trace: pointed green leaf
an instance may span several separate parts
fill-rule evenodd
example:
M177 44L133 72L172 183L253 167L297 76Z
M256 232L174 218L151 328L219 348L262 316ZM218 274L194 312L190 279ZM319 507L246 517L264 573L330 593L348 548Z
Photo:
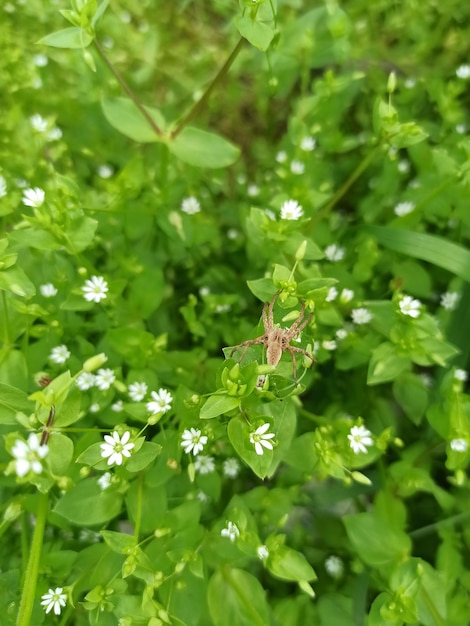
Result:
M170 152L184 162L197 167L216 168L220 168L228 166L234 163L239 157L240 152L239 148L219 135L205 131L192 127L185 127L168 145Z
M122 497L113 490L109 489L103 491L97 483L96 479L85 479L77 484L74 488L64 494L54 507L54 511L74 524L87 526L104 523L115 517L121 512L122 504Z
M236 408L240 405L241 399L235 396L230 396L226 394L220 395L213 395L209 397L201 408L200 417L202 419L210 419L228 412Z
M242 570L226 567L214 573L209 582L207 596L210 614L215 626L268 626L271 622L264 590L257 578Z
M53 47L74 49L85 48L94 40L84 29L77 27L71 27L69 28L63 29L50 34L38 41L38 43Z
M34 403L28 400L27 394L23 391L7 384L0 383L0 423L7 425L17 425L16 413L23 412L27 414L31 413L34 409Z
M117 130L126 136L138 142L145 143L157 142L163 140L155 132L142 113L129 98L102 98L101 103L103 112L108 122ZM156 109L148 107L144 107L159 129L163 130L165 125L165 121L161 113Z
M256 20L247 15L237 17L235 21L237 27L242 37L246 39L254 46L260 50L264 51L267 50L274 37L275 33L274 29L267 24Z

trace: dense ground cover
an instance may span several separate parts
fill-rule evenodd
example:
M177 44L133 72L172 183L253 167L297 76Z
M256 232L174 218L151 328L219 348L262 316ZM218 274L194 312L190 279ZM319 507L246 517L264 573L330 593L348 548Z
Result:
M468 110L470 93L470 8L464 3L255 1L110 2L29 0L2 5L0 156L0 452L1 478L0 610L3 625L196 626L399 625L464 626L469 622L469 402L468 398L470 239Z

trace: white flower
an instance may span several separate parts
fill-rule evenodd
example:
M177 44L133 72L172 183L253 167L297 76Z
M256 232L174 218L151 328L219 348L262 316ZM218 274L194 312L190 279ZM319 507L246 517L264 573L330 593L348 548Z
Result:
M215 308L215 313L219 314L228 312L231 308L231 305L227 303L223 304L217 304Z
M47 65L48 63L48 58L46 55L42 54L37 54L33 56L33 62L35 66L39 67L43 67Z
M331 287L328 292L326 298L325 297L326 302L331 302L335 300L338 295L338 291L335 287Z
M263 561L267 559L269 556L269 551L266 545L261 545L257 547L257 555L259 559Z
M470 65L465 64L460 66L456 69L456 74L458 78L462 79L466 79L470 78Z
M234 240L238 238L239 234L237 230L232 228L227 231L227 238L231 240Z
M336 244L330 244L325 250L325 255L327 259L332 262L336 262L340 261L344 258L345 252L344 248L341 247Z
M152 391L150 396L154 399L147 403L147 410L152 414L161 413L165 413L171 409L171 403L173 399L171 394L166 389L160 388L158 392Z
M106 368L100 368L95 376L95 380L94 383L96 387L103 391L108 390L112 385L116 379L116 377L112 369Z
M111 405L111 410L118 413L123 411L124 407L123 402L122 400L119 400L117 401Z
M290 220L296 220L300 219L303 215L303 209L301 205L296 201L291 199L283 203L280 210L280 215L281 219Z
M286 151L282 150L277 153L275 158L278 163L284 163L286 160L287 159L287 155Z
M332 555L328 557L325 561L325 569L328 574L333 578L339 578L342 576L344 569L343 561L340 557Z
M199 502L203 503L207 503L209 501L209 497L206 493L201 490L199 490L196 496Z
M404 216L410 213L414 210L415 206L415 203L410 201L404 201L396 205L394 209L394 213L398 216Z
M432 377L428 374L427 373L423 373L419 375L424 386L429 388L433 386L434 382Z
M47 139L50 141L54 141L59 140L62 136L63 135L62 131L59 127L55 126L47 133Z
M42 296L48 298L53 297L57 295L58 291L52 283L45 283L47 284L40 285L39 289Z
M464 382L467 381L468 377L468 373L465 370L461 369L456 369L454 373L454 379Z
M455 129L458 134L465 134L467 130L467 128L465 124L464 123L460 123L456 125Z
M57 364L62 364L66 362L71 355L71 354L66 345L61 345L53 348L49 356L49 360Z
M22 200L24 205L36 208L40 207L43 203L45 198L45 192L41 189L37 187L24 190Z
M336 334L337 339L342 340L346 338L348 334L347 330L343 329L338 329L335 334Z
M421 301L414 299L410 296L404 296L399 303L399 307L402 313L409 316L413 318L419 317L420 313Z
M100 407L99 403L92 403L89 408L90 413L97 413L99 412L101 407Z
M76 378L76 382L77 386L81 391L85 391L95 386L95 375L89 372L83 372Z
M31 126L38 132L44 132L47 130L48 126L48 121L45 119L39 114L34 114L30 119Z
M304 173L305 167L304 163L300 161L294 159L291 163L290 168L292 173L298 175L300 175Z
M443 308L447 310L451 311L455 309L461 295L457 292L447 292L442 294L440 298L440 303Z
M250 434L250 443L254 444L256 455L263 455L265 448L269 450L273 450L273 443L269 440L274 438L275 434L266 432L270 429L270 424L266 422L262 425L258 427L255 431Z
M410 164L409 163L406 159L401 159L397 164L397 168L400 173L406 173L408 172L410 168Z
M343 303L347 303L351 301L353 299L354 295L354 291L346 288L341 291L340 297L340 301Z
M227 523L227 527L221 530L221 536L226 537L227 537L233 542L240 534L238 527L233 522L229 521Z
M450 447L453 451L457 452L462 453L466 452L468 448L468 444L466 440L461 438L457 438L459 439L452 439L450 443Z
M248 196L250 197L254 197L258 196L260 191L258 186L255 184L250 184L247 189Z
M182 439L181 446L185 449L185 453L188 454L192 451L195 456L202 451L208 440L207 436L201 434L201 430L193 428L183 431L182 435Z
M183 199L181 206L181 210L187 214L192 215L197 213L201 211L201 207L199 201L195 197L191 196L190 197Z
M107 281L103 277L93 276L92 275L91 279L85 281L85 285L81 288L83 293L83 297L88 301L98 303L103 299L107 298L107 293L109 289Z
M130 457L132 448L136 445L132 442L128 443L131 435L130 431L125 431L121 438L116 430L110 435L104 435L105 442L100 445L102 451L100 456L103 458L108 458L108 465L116 464L117 465L122 465L123 461L123 457Z
M223 472L226 477L231 478L235 478L238 476L240 469L240 465L237 459L233 458L227 458L223 464Z
M109 472L105 472L97 481L97 483L101 489L103 491L109 488L111 484L112 476L113 475Z
M31 471L37 474L42 474L43 466L41 461L47 456L49 449L47 445L40 445L40 440L37 434L31 433L28 438L27 443L20 439L16 440L12 448L11 453L15 460L15 471L18 477L24 477Z
M351 313L351 317L354 323L358 325L365 324L369 323L372 319L373 316L367 308L359 308L357 309L353 309Z
M414 88L416 84L416 79L413 77L408 77L404 82L404 84L405 88L410 89Z
M324 340L326 341L322 341L322 348L328 351L332 351L336 349L337 347L336 341L332 340Z
M316 146L316 139L310 136L306 137L302 138L300 145L301 150L306 151L312 151L314 150Z
M41 596L41 604L44 608L47 614L53 609L55 615L60 615L62 609L66 604L66 600L67 596L63 591L63 587L58 587L54 590L50 588L47 593Z
M106 179L111 178L114 172L114 168L112 166L105 164L98 166L98 176L101 178Z
M135 402L139 402L143 400L146 395L148 390L148 385L144 382L134 382L129 385L128 390L129 397Z
M201 474L208 474L214 472L215 468L214 457L201 455L196 458L194 462L195 470Z
M7 194L7 186L6 181L4 177L0 175L0 198L6 196Z
M367 447L373 445L373 441L371 437L371 432L363 426L353 426L350 430L348 437L350 444L350 446L355 454L357 454L360 452L367 453Z

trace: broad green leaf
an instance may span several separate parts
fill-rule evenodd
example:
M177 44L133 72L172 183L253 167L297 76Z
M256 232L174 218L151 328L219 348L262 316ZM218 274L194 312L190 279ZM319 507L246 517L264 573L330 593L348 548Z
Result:
M70 224L67 231L68 241L71 245L68 246L69 251L73 254L83 251L93 243L96 230L98 225L98 221L92 218L84 216L82 216L73 220Z
M416 425L420 423L426 409L428 401L428 393L421 378L417 375L410 372L405 372L394 381L393 388L393 392L396 399L412 422Z
M230 421L227 429L229 440L241 458L249 465L256 475L263 479L268 476L271 464L273 460L273 451L265 449L263 455L258 455L255 451L255 447L250 441L250 434L256 427L251 427L241 418L237 416Z
M47 459L53 474L57 476L64 475L72 461L74 449L73 441L68 437L60 433L51 432L48 442L49 452Z
M297 551L285 546L281 546L275 552L267 561L266 565L268 570L275 576L283 580L296 581L296 582L305 581L311 581L317 578L315 572L303 555Z
M38 41L37 43L53 47L77 49L87 47L93 40L92 36L87 33L84 29L77 27L71 27L69 28L63 29L50 34Z
M380 243L390 249L403 254L426 261L447 270L469 282L470 282L470 251L459 245L437 236L401 229L370 225L365 227L365 231L375 236Z
M29 414L34 410L34 403L29 400L27 394L23 391L7 384L0 383L0 424L11 425L17 425L16 413L21 412Z
M102 490L97 483L96 479L85 479L63 495L54 508L54 512L60 515L75 524L87 526L105 523L115 517L121 512L122 506L122 497L112 489Z
M26 298L30 298L36 294L36 290L34 285L25 273L22 268L18 266L14 266L4 271L0 271L0 290L2 290L13 293L14 295Z
M373 352L369 364L367 382L368 385L373 385L391 381L401 374L404 371L410 367L410 359L399 354L396 347L392 344L388 342L384 342L377 347Z
M263 302L268 302L272 299L275 292L275 287L271 278L262 278L246 282L250 290L257 298Z
M274 29L267 24L256 20L247 15L243 16L239 16L235 19L235 23L241 35L246 39L254 46L260 50L264 51L267 50L274 37L275 33Z
M139 472L150 464L160 453L162 449L161 445L150 442L144 442L141 448L126 461L125 466L129 472Z
M240 405L241 399L237 397L225 394L221 395L213 395L209 397L201 408L200 417L202 419L210 419L228 412L236 408Z
M80 412L81 401L83 393L78 388L75 384L72 384L66 398L63 403L59 404L56 408L54 422L54 426L66 427L72 424L79 420L83 416Z
M213 574L209 582L207 596L209 611L215 626L267 626L271 623L264 590L257 578L242 570L225 567Z
M120 554L128 554L130 549L134 548L137 542L135 537L131 535L113 531L106 530L102 530L101 533L106 543L110 548L112 550Z
M226 167L233 164L239 158L240 152L239 148L219 135L205 131L192 127L185 127L168 145L170 152L184 162L197 167L208 168L219 168Z
M162 141L162 137L159 136L150 125L142 113L130 99L120 97L118 98L102 98L101 103L103 112L108 122L117 130L126 136L138 142L147 143ZM162 114L156 109L148 107L144 107L146 111L153 120L159 129L163 131L165 124Z

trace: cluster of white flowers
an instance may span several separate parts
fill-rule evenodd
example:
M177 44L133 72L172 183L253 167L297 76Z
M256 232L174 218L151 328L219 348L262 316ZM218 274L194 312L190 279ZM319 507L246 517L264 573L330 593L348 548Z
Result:
M355 426L351 427L348 437L349 442L352 449L355 454L361 453L367 453L367 447L372 446L373 444L373 440L371 437L371 433L368 429L361 425L362 426Z
M92 276L91 279L86 280L84 284L81 289L83 293L83 296L87 301L92 302L99 303L101 300L106 299L109 289L107 281L101 276Z
M191 196L183 199L181 206L181 211L189 215L191 215L201 212L201 207L199 202L196 197Z
M270 429L270 424L266 422L260 426L254 431L250 435L250 442L254 445L256 454L260 456L264 454L264 448L269 450L273 450L273 444L270 440L274 438L276 434L266 432Z
M325 255L327 259L332 262L336 262L341 261L344 257L345 253L345 249L336 244L330 244L325 250Z
M303 209L301 205L296 201L291 199L283 203L280 210L280 215L281 219L290 220L296 220L300 219L303 215Z
M40 445L40 439L36 433L31 433L28 438L27 442L20 439L16 440L12 448L11 453L14 458L15 471L18 477L24 477L31 471L36 474L41 474L43 470L43 460L49 452L48 445Z
M129 441L131 436L130 431L125 431L120 438L118 431L113 431L112 435L105 435L104 438L105 442L100 445L102 451L100 457L108 459L107 464L111 465L115 464L120 466L123 462L123 457L129 458L131 455L131 450L135 447L135 443Z
M202 434L201 430L193 428L188 429L183 431L181 445L184 449L184 453L188 454L192 452L194 456L195 456L202 451L208 440L208 437Z
M106 391L112 386L116 379L114 371L108 368L100 368L96 374L88 372L83 372L76 378L76 384L81 391L85 391L93 387L96 387L102 391Z
M255 184L250 184L247 189L247 193L249 197L255 197L259 195L260 191L259 187Z
M325 299L326 302L330 302L334 301L337 297L339 292L338 291L335 287L331 287L329 290Z
M284 163L287 159L287 152L283 150L282 150L277 153L275 158L278 163Z
M352 320L356 325L360 325L369 323L372 319L372 315L370 311L366 308L362 307L363 308L353 309L351 312L351 316Z
M221 530L220 536L229 538L231 542L233 542L239 537L240 533L240 532L236 524L230 521L227 522L227 527Z
M257 547L257 554L258 558L262 561L266 560L269 556L269 551L266 545L261 545Z

